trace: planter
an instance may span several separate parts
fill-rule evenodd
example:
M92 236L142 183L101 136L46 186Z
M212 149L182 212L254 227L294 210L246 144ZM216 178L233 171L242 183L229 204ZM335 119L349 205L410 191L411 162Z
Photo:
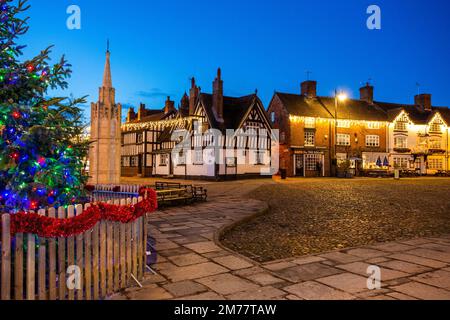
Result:
M411 152L411 149L407 148L394 148L394 151L398 153L407 153Z
M285 180L287 177L287 170L285 169L281 169L280 172L281 175L281 179Z

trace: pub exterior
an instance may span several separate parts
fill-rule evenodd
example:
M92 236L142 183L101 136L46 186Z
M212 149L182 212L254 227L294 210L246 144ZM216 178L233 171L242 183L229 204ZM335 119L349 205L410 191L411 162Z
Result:
M317 96L317 81L306 81L301 84L300 94L295 94L276 92L268 106L268 114L274 128L280 130L280 168L286 170L288 177L302 176L307 177L333 176L345 174L353 175L392 174L395 169L406 171L418 175L431 175L449 171L449 138L450 108L432 106L430 93L415 95L414 104L399 104L374 101L374 87L368 84L360 88L360 99L340 98L338 94L334 97Z

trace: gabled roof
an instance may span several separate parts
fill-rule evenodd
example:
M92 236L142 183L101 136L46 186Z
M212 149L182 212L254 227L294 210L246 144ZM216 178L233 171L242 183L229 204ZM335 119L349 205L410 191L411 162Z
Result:
M297 95L277 92L276 94L280 99L288 111L292 115L310 117L331 118L335 118L335 99L330 97L323 97L319 96L315 98L309 98L303 95ZM339 103L337 110L337 118L340 119L366 120L379 121L386 121L386 113L377 106L362 100L349 99L344 103Z
M394 121L403 110L408 114L411 121L416 124L426 124L430 122L438 111L446 123L450 126L450 109L446 107L432 107L432 111L425 111L416 105L399 104L395 103L377 102L369 103L363 100L349 99L342 103L338 103L337 114L338 119L364 120L371 121ZM308 117L334 118L335 114L335 97L323 97L309 98L303 95L276 92L275 94L280 100L290 115Z
M416 124L426 124L430 122L437 113L439 113L447 124L450 124L450 109L446 107L435 107L433 106L431 111L426 111L422 110L419 106L415 105L404 105L388 103L378 102L374 102L386 111L388 115L388 121L392 121L399 115L401 111L405 111L412 122Z
M224 114L223 117L224 123L218 122L214 115L212 103L212 94L200 93L199 100L204 107L211 125L213 129L214 128L220 130L231 129L237 130L244 117L250 109L259 99L256 94L253 94L241 97L233 97L223 96L223 110Z
M171 115L177 113L176 111L170 111L168 114L164 113L164 109L161 110L147 109L146 108L144 116L139 120L137 118L131 121L130 123L137 123L154 121L158 121L163 120L167 118Z

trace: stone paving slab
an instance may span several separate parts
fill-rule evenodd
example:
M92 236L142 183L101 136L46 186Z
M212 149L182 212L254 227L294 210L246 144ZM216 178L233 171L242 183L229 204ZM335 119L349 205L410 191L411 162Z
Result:
M250 300L254 299L323 300L339 300L362 299L373 300L450 299L450 235L417 239L413 239L340 250L313 255L263 263L258 263L222 247L216 240L220 228L229 225L267 209L265 202L228 195L214 198L211 202L184 207L167 208L152 214L149 223L149 232L156 240L156 249L159 255L158 262L153 268L157 274L146 273L142 288L135 287L126 289L110 298L121 300L126 299L147 300L170 299L193 300ZM368 290L367 285L367 270L368 266L378 266L381 270L382 281L380 290Z

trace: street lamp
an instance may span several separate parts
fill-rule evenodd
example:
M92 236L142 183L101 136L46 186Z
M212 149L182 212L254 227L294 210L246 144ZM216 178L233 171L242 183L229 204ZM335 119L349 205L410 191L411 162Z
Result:
M334 173L337 174L337 124L338 118L337 114L338 110L338 106L339 102L343 103L344 102L348 99L348 95L344 92L343 91L339 91L335 88L335 98L334 127L334 131L333 154L334 159L333 160Z

